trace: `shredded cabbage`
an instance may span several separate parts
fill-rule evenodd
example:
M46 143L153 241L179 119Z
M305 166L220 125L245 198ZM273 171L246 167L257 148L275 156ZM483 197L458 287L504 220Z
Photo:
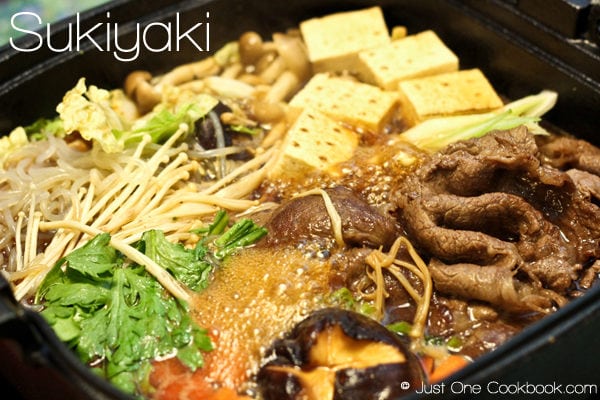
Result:
M27 144L28 142L28 138L25 129L21 127L16 128L7 136L0 137L0 169L3 169L3 164L6 159L11 153Z
M97 141L107 153L121 152L125 145L113 135L113 130L124 130L128 128L127 122L121 119L116 111L111 108L110 101L110 92L92 85L86 88L85 78L81 78L73 89L69 90L65 95L61 103L56 107L66 132L78 131L84 139Z
M205 116L219 102L213 97L205 94L176 96L181 99L185 99L186 103L173 102L168 109L163 105L158 106L142 118L128 118L126 110L127 106L122 103L129 101L122 96L122 92L118 90L109 91L92 85L86 87L85 78L81 78L75 87L66 93L62 101L56 108L63 123L64 130L68 133L76 131L84 138L100 145L105 152L110 153L122 152L126 147L139 143L144 135L149 135L154 143L162 143L179 128L182 123L190 126L189 132L193 131L192 126L195 121Z

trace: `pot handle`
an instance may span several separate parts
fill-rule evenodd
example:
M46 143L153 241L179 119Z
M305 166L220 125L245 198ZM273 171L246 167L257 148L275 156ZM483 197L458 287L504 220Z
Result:
M114 387L107 381L95 374L85 365L76 356L56 335L51 327L40 314L18 303L14 296L10 284L0 272L0 382L5 389L7 383L15 388L20 399L30 399L117 400L131 400L132 398Z
M25 308L19 305L13 295L11 286L2 274L0 274L0 338L9 339L13 339L29 348L39 347L39 343L35 333L27 320L26 312Z
M592 4L589 15L588 22L588 32L590 40L600 47L600 0L592 0Z

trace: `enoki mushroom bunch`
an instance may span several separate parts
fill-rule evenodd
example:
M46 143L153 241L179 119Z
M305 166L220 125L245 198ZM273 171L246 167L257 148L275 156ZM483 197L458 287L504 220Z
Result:
M384 270L389 272L402 286L415 302L416 306L416 310L411 329L409 334L412 338L417 339L423 338L429 310L429 306L432 294L433 286L431 277L427 266L417 253L409 240L400 235L396 240L386 255L380 250L374 250L364 259L369 267L368 274L371 280L375 283L376 287L373 293L363 293L363 297L374 300L376 311L376 316L379 320L383 317L384 301L388 294L385 288L385 283L383 273ZM419 293L402 273L401 269L406 269L420 279L423 285L423 293ZM414 264L396 258L399 251L402 245L405 246Z
M264 178L272 151L268 151L240 166L216 182L198 183L190 179L199 164L188 160L185 144L174 146L178 139L185 133L187 126L183 124L178 131L147 160L141 156L149 144L150 138L146 136L135 149L119 155L93 151L78 154L72 165L67 164L67 158L58 161L64 171L72 171L77 178L74 183L67 172L53 180L56 185L68 188L67 195L54 200L64 212L50 219L42 209L36 181L29 178L30 185L21 187L22 192L14 197L27 199L29 212L19 212L16 225L7 227L13 239L1 250L16 260L4 271L14 285L16 298L21 299L32 293L47 273L60 258L86 243L93 235L103 232L111 233L113 246L133 260L142 264L175 296L187 300L189 295L168 273L130 246L148 229L162 229L169 240L194 243L195 236L190 231L204 224L203 217L210 218L219 208L237 212L244 212L257 205L257 201L244 199L246 195L257 187ZM34 164L21 172L26 176L31 172L42 176L46 167L24 158L23 163ZM45 232L51 241L46 245L38 242ZM11 247L13 242L16 247L15 252Z

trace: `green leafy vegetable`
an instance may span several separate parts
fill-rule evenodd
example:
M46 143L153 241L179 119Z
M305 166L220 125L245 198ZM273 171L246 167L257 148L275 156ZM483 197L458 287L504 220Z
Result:
M338 305L348 309L354 309L356 305L357 301L354 297L349 289L345 287L343 287L333 292L330 296L330 300Z
M206 252L211 247L213 257L220 261L240 248L248 246L254 243L267 234L267 230L263 227L259 226L249 219L243 219L238 221L225 231L229 221L227 214L221 210L216 215L213 223L207 227L194 230L192 231L205 237L197 245L196 250L198 253L200 246L204 247Z
M412 324L406 321L400 321L387 325L387 329L391 331L392 332L403 335L409 335L412 329Z
M66 133L64 132L62 121L58 118L48 119L44 118L40 118L33 123L29 125L24 127L25 130L28 136L32 141L44 140L50 135L58 137L64 137Z
M163 143L179 129L180 125L185 124L193 131L193 127L195 122L206 115L217 104L217 100L211 96L205 95L198 95L194 102L181 107L174 113L165 108L158 111L142 126L134 129L125 131L115 129L113 132L115 136L127 146L138 143L146 133L150 136L153 143Z
M445 340L444 338L440 336L436 336L426 335L425 338L425 343L429 345L437 346L441 346L445 345Z
M209 237L223 233L226 228L229 221L228 215L224 210L218 211L212 224L210 224L206 230L200 230L196 232L199 233L204 232L207 237Z
M53 327L58 337L73 348L84 363L94 364L98 373L126 392L133 393L148 380L151 360L176 353L178 358L193 371L203 365L202 352L212 350L212 344L205 330L197 326L190 317L187 304L171 296L143 266L129 263L122 254L110 246L111 236L106 233L97 236L80 248L58 261L45 278L36 294L36 302L45 305L42 314ZM208 286L210 273L223 258L240 248L251 244L266 234L266 230L250 220L240 220L227 229L229 219L225 211L219 211L210 225L197 231L202 237L194 248L189 249L178 243L170 243L161 230L145 231L135 247L191 289L197 291Z
M266 229L255 224L252 220L246 219L240 220L228 229L229 217L225 211L220 210L216 215L213 223L206 227L194 230L193 232L200 235L201 239L193 249L189 249L180 244L169 242L165 237L163 232L159 230L152 230L145 232L137 245L138 249L173 275L177 279L194 291L201 290L207 286L210 272L226 257L239 249L253 244L267 233Z
M460 351L462 348L464 344L460 337L454 336L453 336L447 340L446 344L449 350L454 351Z
M232 41L225 44L225 45L215 52L214 57L215 62L220 66L227 66L240 61L239 46L237 41Z
M445 346L448 351L453 352L457 352L461 350L464 344L461 338L457 336L452 336L448 338L445 338L441 336L425 336L425 342L430 345L439 346Z
M253 135L257 135L261 133L262 129L259 127L253 127L242 125L230 125L230 127L233 131L246 134Z
M540 134L546 133L538 124L540 117L552 108L556 101L557 93L550 91L543 91L536 95L532 95L510 103L501 108L498 112L435 118L427 120L405 131L401 136L406 140L424 150L432 152L439 150L451 143L459 141L482 136L494 129L510 129L525 124L533 133Z
M343 287L330 294L329 298L329 302L340 307L350 310L355 311L367 316L373 316L376 310L374 306L370 303L356 299L348 288Z
M212 344L205 330L197 326L190 318L186 304L169 295L156 279L146 272L143 266L127 265L123 256L108 245L111 237L107 234L101 234L57 263L48 275L39 289L37 297L45 306L42 314L53 327L60 339L68 343L85 363L93 363L100 374L125 391L133 393L150 371L150 362L158 357L165 357L176 351L180 360L192 370L203 366L202 352L212 350Z
M267 230L264 228L257 225L251 220L247 219L243 219L235 223L230 229L226 231L218 238L213 241L216 248L215 255L218 259L222 259L231 254L240 248L248 246L254 243L267 234Z
M205 260L206 250L203 246L199 246L195 249L188 249L178 243L172 243L166 240L163 232L159 230L151 230L143 233L139 246L147 256L172 274L178 280L183 283L191 289L197 291L206 287L208 283L208 276L212 269L212 264Z

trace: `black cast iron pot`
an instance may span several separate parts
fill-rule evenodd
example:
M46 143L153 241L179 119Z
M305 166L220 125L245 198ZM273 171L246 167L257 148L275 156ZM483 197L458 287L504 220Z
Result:
M600 6L585 0L475 0L455 1L418 0L348 1L322 0L289 0L282 2L219 0L159 0L153 1L117 0L80 15L52 25L53 44L68 43L69 23L73 30L78 20L80 32L91 32L77 40L70 51L53 51L46 45L46 37L30 33L0 49L0 132L5 134L18 125L31 123L41 116L51 117L65 92L74 86L79 77L85 76L88 82L103 87L119 87L127 73L135 69L144 69L159 73L185 62L201 58L247 30L254 30L264 35L291 27L309 17L379 4L383 9L389 26L405 25L410 33L433 28L448 46L460 57L461 68L480 67L500 94L514 99L549 88L559 93L558 103L545 119L557 127L600 146ZM600 289L598 285L580 298L528 328L495 351L484 356L444 382L443 398L457 397L498 398L499 385L538 384L551 385L564 391L567 384L591 384L591 391L600 384ZM0 390L3 398L50 399L120 399L126 397L104 381L89 372L59 340L39 315L16 303L7 282L0 277ZM151 29L141 46L139 33L152 22L179 24L180 33L192 28L199 33L208 26L204 40L197 39L195 43L182 37L176 49L175 37ZM130 62L120 61L113 50L116 24L120 48L132 48L139 43L139 53L129 53ZM409 396L415 398L440 396L432 394ZM551 398L561 398L558 389ZM157 51L168 43L172 47ZM113 27L107 35L107 24Z

